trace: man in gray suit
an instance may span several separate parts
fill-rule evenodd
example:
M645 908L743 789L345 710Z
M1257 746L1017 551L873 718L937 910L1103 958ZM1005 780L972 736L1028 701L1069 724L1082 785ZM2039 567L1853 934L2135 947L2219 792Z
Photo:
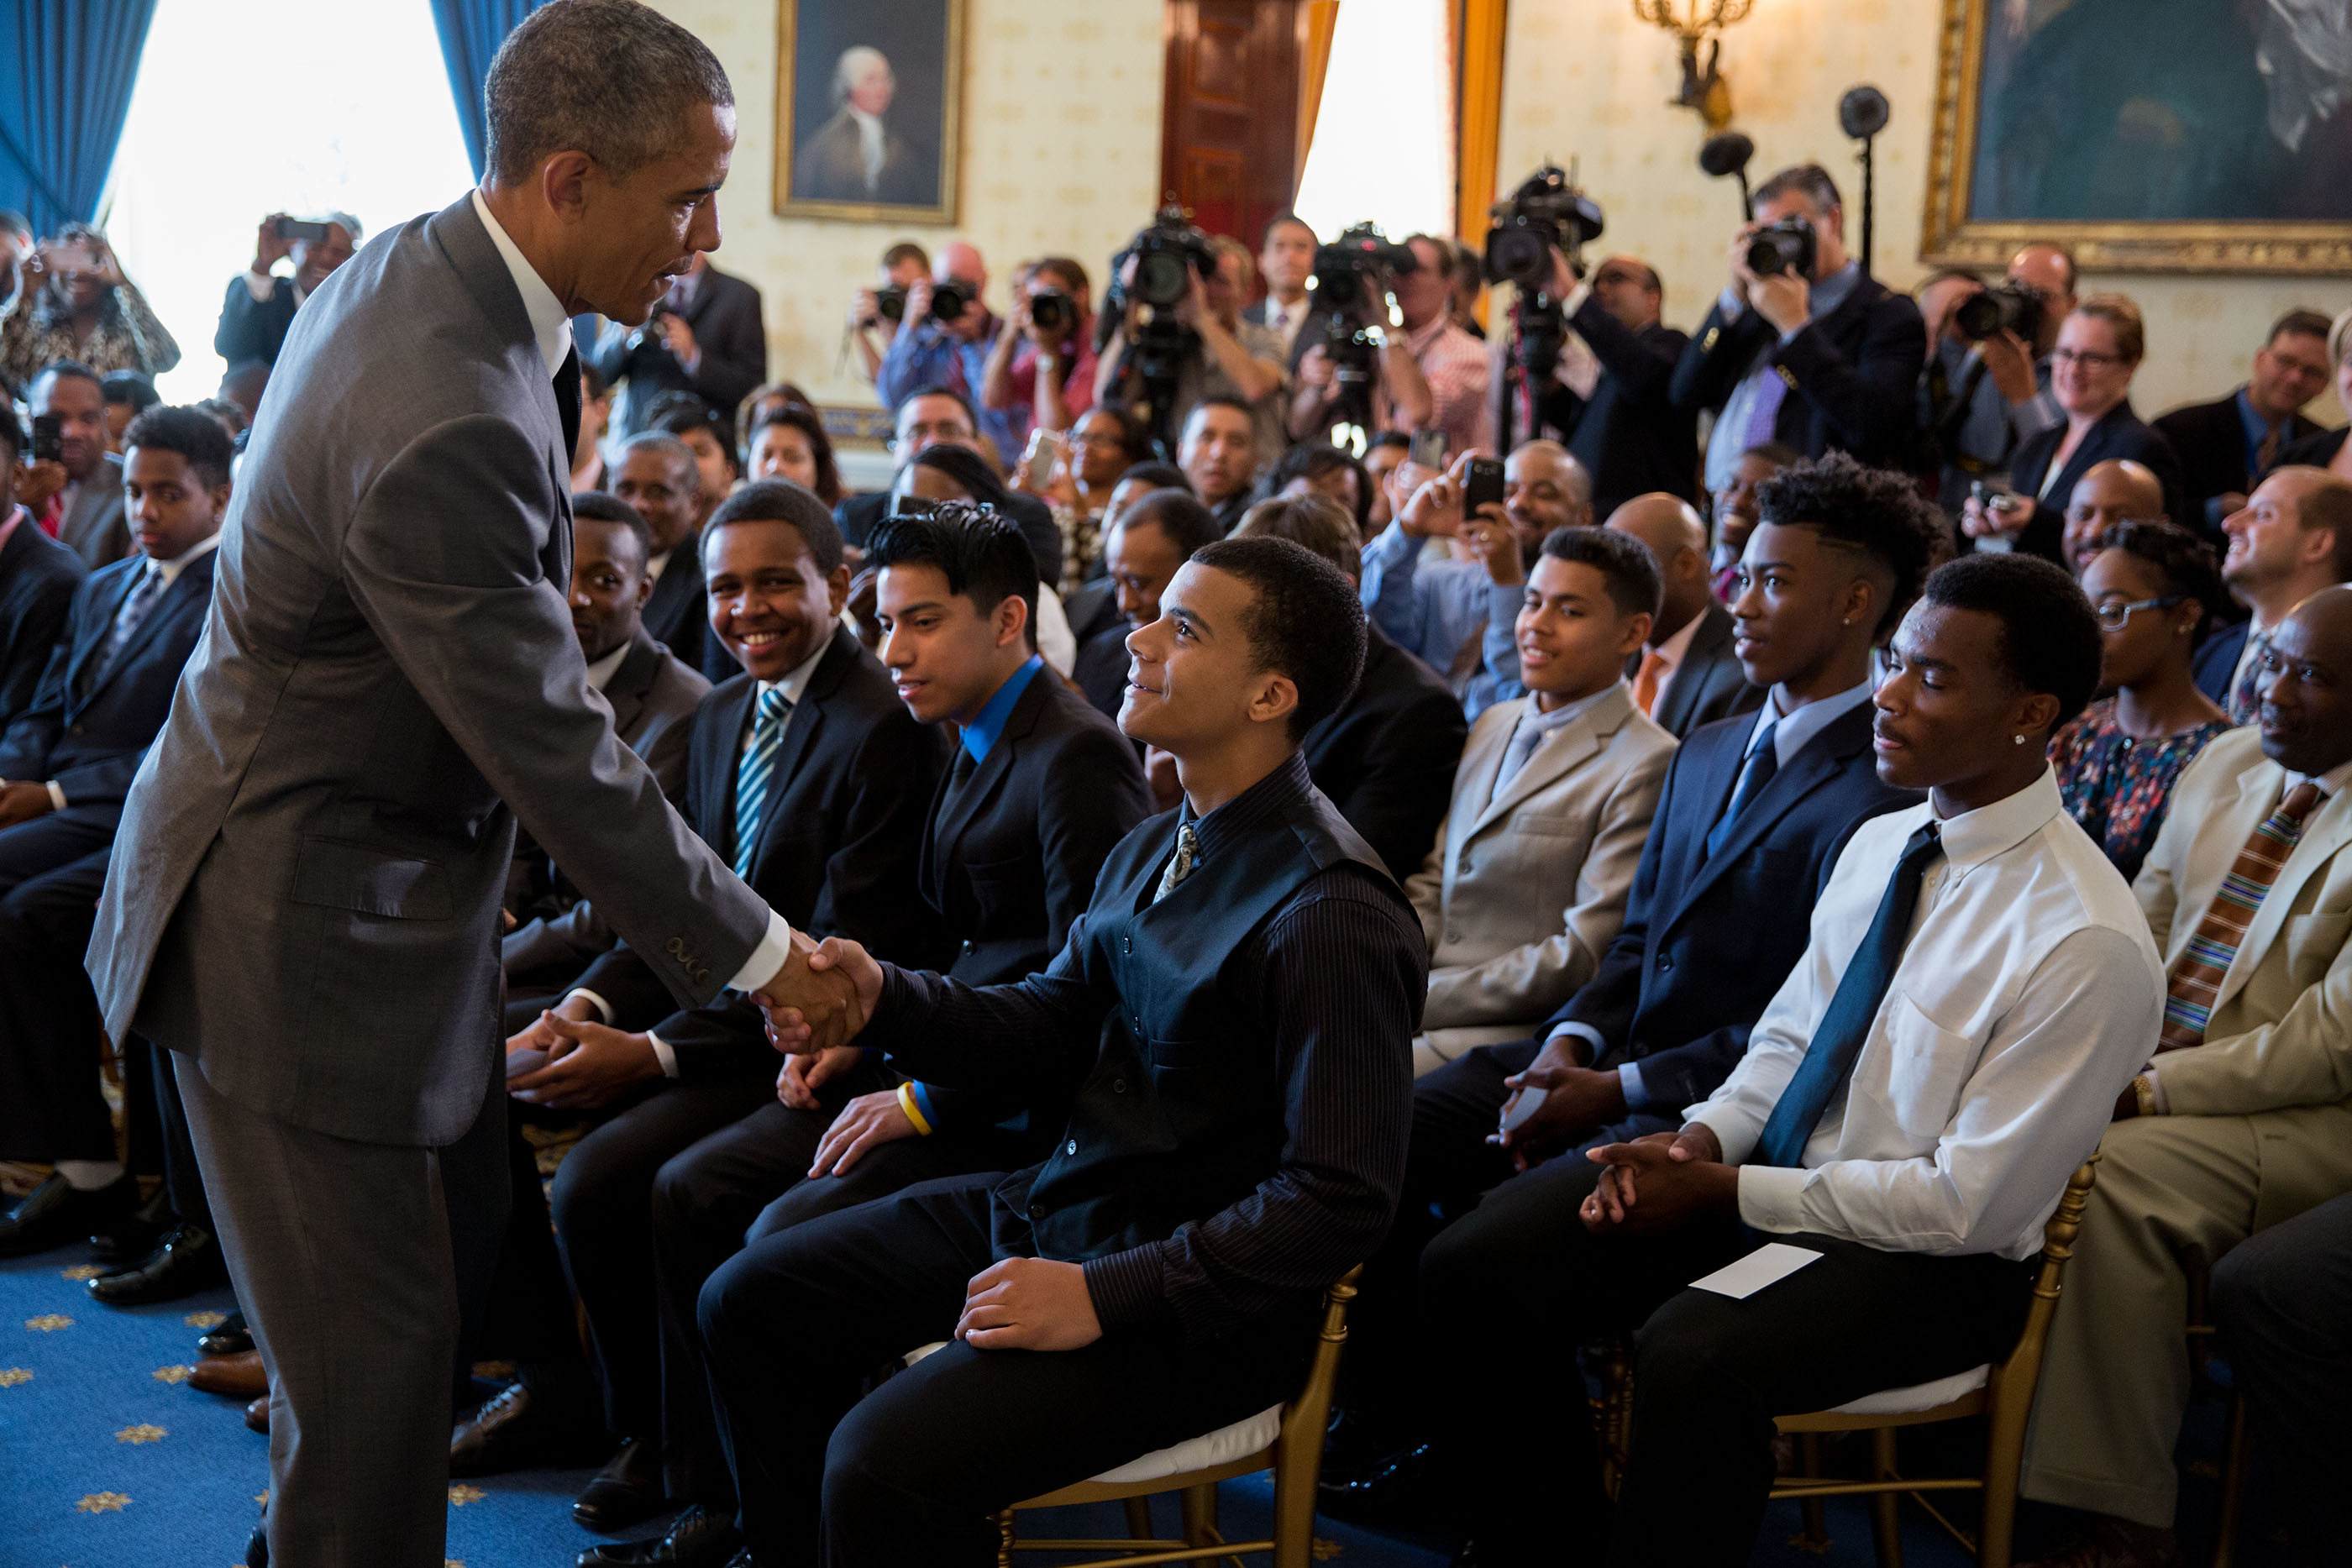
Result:
M234 1281L271 1377L268 1554L291 1568L437 1568L444 1560L449 1382L461 1294L451 1223L495 1231L504 1217L499 904L519 819L686 1006L729 988L831 999L829 1036L857 1018L854 992L805 967L810 948L687 829L592 692L570 615L570 459L580 382L567 319L584 310L640 322L693 253L719 244L715 200L734 141L733 95L719 62L691 35L632 0L553 0L509 35L487 76L488 170L480 188L443 212L378 236L325 283L289 329L228 521L206 632L129 797L88 961L110 1036L136 1031L170 1050Z

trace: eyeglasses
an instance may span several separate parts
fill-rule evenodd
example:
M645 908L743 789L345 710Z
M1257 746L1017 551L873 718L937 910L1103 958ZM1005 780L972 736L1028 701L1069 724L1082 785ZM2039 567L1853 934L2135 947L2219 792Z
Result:
M2126 626L2132 614L2142 610L2168 608L2182 602L2185 595L2169 595L2126 603L2107 602L2096 606L2095 612L2098 623L2106 630L2120 630Z
M2090 351L2081 351L2062 347L2052 350L2049 358L2053 366L2073 365L2095 373L2125 363L2123 356Z

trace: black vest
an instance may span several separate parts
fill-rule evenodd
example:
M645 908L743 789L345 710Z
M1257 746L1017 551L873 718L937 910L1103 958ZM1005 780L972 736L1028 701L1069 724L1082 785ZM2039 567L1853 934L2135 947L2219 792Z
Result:
M1200 862L1166 900L1151 901L1174 849L1181 813L1170 812L1138 826L1105 861L1086 920L1085 978L1118 1001L1103 1023L1097 1059L1070 1109L1066 1133L1044 1166L1007 1182L999 1196L1026 1213L1038 1257L1079 1262L1170 1237L1185 1221L1203 1218L1242 1199L1276 1172L1286 1136L1286 1088L1276 1076L1268 1024L1248 967L1235 958L1255 931L1317 873L1349 866L1402 904L1403 896L1370 847L1320 792L1310 789Z

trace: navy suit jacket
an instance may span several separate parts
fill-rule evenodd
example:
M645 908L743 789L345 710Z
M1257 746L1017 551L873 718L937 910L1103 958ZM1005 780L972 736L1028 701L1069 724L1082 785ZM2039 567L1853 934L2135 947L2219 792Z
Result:
M2194 531L2201 531L2202 512L2192 513L2184 489L2179 458L2164 433L2138 419L2127 399L2109 411L2086 434L2053 482L2043 484L2068 427L2063 423L2027 438L2011 456L2011 486L2017 493L2033 503L2033 512L2017 539L2015 549L2063 564L2062 552L2064 514L2075 485L2093 465L2113 458L2140 462L2154 473L2162 486L2166 513L2173 521Z
M845 629L837 626L783 733L746 881L795 930L855 938L880 956L915 967L934 967L947 956L939 917L921 896L918 873L929 811L942 764L942 736L908 715L882 667ZM738 996L677 1013L666 984L625 943L596 959L576 983L607 1000L620 1028L655 1030L675 1051L682 1079L703 1077L753 1062L776 1068L755 1007ZM693 718L684 813L694 831L731 864L735 858L735 788L738 757L756 690L751 677L741 674L706 695Z
M2210 699L2227 709L2231 685L2250 633L2251 621L2243 621L2214 630L2197 649L2192 664L2196 687Z
M1595 517L1605 520L1617 506L1639 495L1663 490L1695 503L1700 501L1695 412L1676 405L1669 394L1676 367L1689 341L1685 334L1655 322L1637 332L1624 326L1590 296L1571 321L1604 370L1589 401L1556 383L1543 398L1543 423L1563 433L1564 443L1592 476Z
M1704 841L1729 800L1754 719L1745 715L1702 727L1685 741L1674 758L1633 884L1624 922L1590 981L1538 1031L1541 1039L1570 1021L1592 1027L1606 1043L1594 1065L1606 1069L1639 1061L1651 1112L1667 1114L1708 1097L1741 1059L1753 1024L1806 950L1811 909L1853 830L1872 817L1917 803L1918 794L1887 786L1877 778L1870 741L1874 709L1866 702L1827 725L1743 810L1719 855L1705 856Z
M58 782L70 808L116 821L142 759L168 716L180 674L206 623L217 549L191 561L156 601L113 660L100 668L119 610L145 570L147 557L137 555L91 573L75 592L68 633L51 657L35 703L0 735L0 779Z
M1891 466L1902 457L1914 421L1916 389L1927 351L1924 322L1914 301L1865 276L1833 312L1807 323L1789 342L1775 349L1772 362L1791 387L1775 414L1774 438L1811 458L1838 448L1868 464ZM1718 303L1684 351L1670 386L1675 402L1692 415L1701 409L1721 410L1763 346L1778 334L1752 308L1726 326Z
M0 732L34 704L52 653L67 629L76 591L89 573L79 553L51 538L28 517L22 518L0 550Z

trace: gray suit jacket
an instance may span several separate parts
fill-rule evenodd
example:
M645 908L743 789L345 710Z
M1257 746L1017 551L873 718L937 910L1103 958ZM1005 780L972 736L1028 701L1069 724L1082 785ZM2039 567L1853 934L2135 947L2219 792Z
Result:
M251 1110L334 1136L389 1145L446 1145L478 1119L500 1047L499 905L518 816L685 1005L709 1001L750 956L768 926L769 910L684 824L591 690L564 598L570 565L569 463L553 389L518 287L468 200L377 237L310 298L289 331L229 514L207 630L130 794L88 961L110 1035L132 1030L196 1060L215 1091Z
M75 549L92 570L126 558L133 549L126 517L121 457L110 453L102 455L100 467L82 486L71 509L61 519L58 534L59 541Z
M683 801L694 713L710 683L662 647L640 626L632 645L603 690L619 738L650 767L673 805ZM535 894L547 890L550 912L526 921L501 939L502 965L508 976L571 965L580 968L615 944L614 928L533 842L518 846L514 878Z

